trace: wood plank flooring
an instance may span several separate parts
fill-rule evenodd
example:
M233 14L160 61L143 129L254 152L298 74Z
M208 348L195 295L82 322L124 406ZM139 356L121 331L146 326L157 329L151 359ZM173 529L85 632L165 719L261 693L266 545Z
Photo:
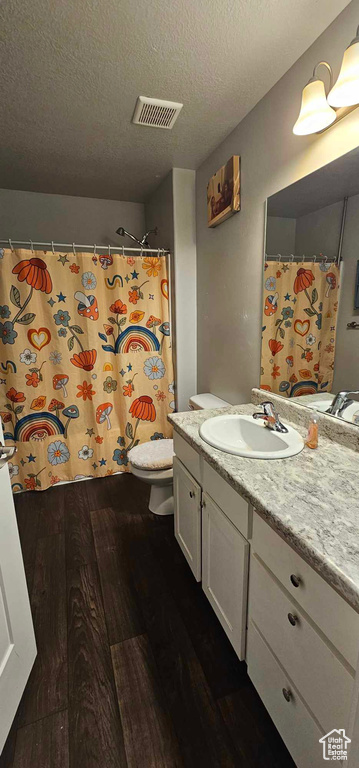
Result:
M149 488L129 474L55 487L41 493L26 493L14 497L39 653L0 760L0 768L185 768L296 768L248 677L245 664L240 663L200 587L194 579L173 536L173 517L157 518L147 510Z

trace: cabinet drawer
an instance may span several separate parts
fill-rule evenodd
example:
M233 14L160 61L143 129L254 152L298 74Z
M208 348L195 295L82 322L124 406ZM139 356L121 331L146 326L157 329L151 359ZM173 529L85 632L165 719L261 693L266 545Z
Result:
M174 507L175 537L197 581L201 581L201 488L178 459L174 457L173 469L174 487Z
M188 470L192 476L196 479L198 483L202 484L202 461L201 456L174 430L173 436L174 444L174 453Z
M251 621L248 630L247 653L248 673L263 702L298 768L316 768L322 764L322 746L319 741L323 733L309 712L289 677L273 655L262 637ZM290 701L286 700L283 694L283 689L290 692Z
M293 681L309 708L327 733L334 723L339 723L341 727L347 727L354 681L354 677L318 632L314 628L289 595L274 579L256 557L251 555L249 606L250 618L256 625L280 663L289 671Z
M249 544L231 522L205 492L203 498L202 527L202 587L222 626L240 659L245 659L245 645L247 602L248 564Z
M218 505L247 540L249 537L249 504L218 474L205 460L203 463L203 489Z
M253 518L253 526L252 549L275 575L285 588L304 609L312 619L344 657L354 670L356 668L359 648L359 614L296 552L255 512ZM294 586L293 581L299 586Z

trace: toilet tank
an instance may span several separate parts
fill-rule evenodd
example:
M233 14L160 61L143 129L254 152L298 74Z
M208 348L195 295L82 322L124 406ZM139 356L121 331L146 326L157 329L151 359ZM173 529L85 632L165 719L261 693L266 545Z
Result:
M194 410L207 409L222 408L230 406L230 403L210 393L203 393L192 396L189 400L189 409Z

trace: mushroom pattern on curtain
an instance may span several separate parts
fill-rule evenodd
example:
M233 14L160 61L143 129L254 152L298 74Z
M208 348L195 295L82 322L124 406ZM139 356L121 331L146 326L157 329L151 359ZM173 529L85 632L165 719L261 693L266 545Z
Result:
M261 388L290 397L313 394L317 392L331 391L333 378L340 272L336 264L316 261L301 263L272 261L265 264L262 327Z
M128 257L120 255L103 255L81 252L69 253L0 249L0 408L5 442L17 444L17 452L9 467L13 490L41 490L64 480L72 480L90 476L102 476L129 469L128 450L140 442L172 436L167 416L175 407L167 266L165 256Z

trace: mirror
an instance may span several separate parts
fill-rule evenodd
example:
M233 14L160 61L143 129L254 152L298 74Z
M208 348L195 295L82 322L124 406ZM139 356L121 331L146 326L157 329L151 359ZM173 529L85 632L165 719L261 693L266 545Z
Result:
M267 205L262 314L262 344L260 388L289 398L300 399L301 403L359 425L359 148L351 152L268 198Z

